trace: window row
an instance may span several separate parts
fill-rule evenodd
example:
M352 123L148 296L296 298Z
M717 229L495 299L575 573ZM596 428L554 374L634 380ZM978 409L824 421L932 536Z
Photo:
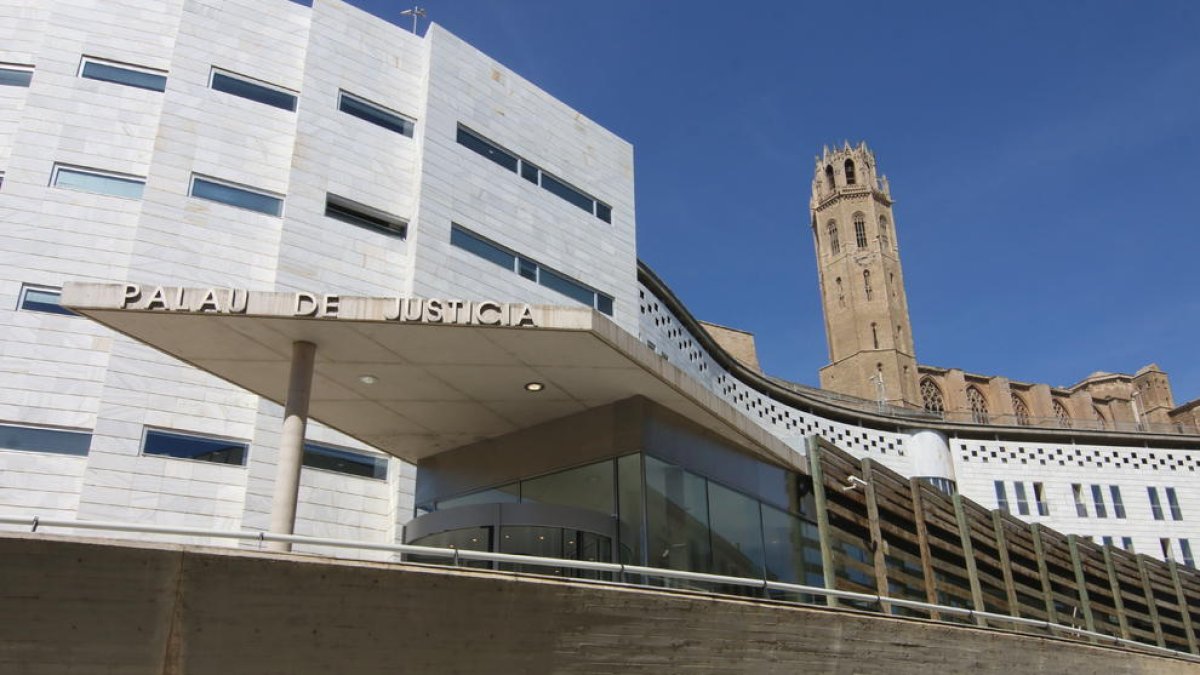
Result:
M1174 487L1166 487L1164 491L1169 509L1171 520L1179 521L1183 520L1181 509L1176 490ZM1155 520L1165 520L1163 506L1159 496L1158 487L1149 486L1147 490L1152 515Z
M457 143L488 159L511 172L515 173L607 223L612 223L612 211L610 206L560 179L544 171L532 163L504 149L499 145L468 129L460 124L457 130Z
M613 298L561 273L549 268L455 224L451 228L451 245L464 250L516 273L528 279L608 315L613 315Z
M49 428L7 424L0 424L0 449L82 456L88 455L92 435L90 431Z
M142 450L143 455L161 456L222 464L246 465L249 446L247 442L194 434L147 429L143 437ZM387 458L306 441L304 445L302 466L327 470L345 474L377 479L386 479Z
M1087 502L1089 497L1092 505L1093 513L1096 518L1107 518L1109 513L1108 504L1112 506L1113 517L1120 519L1126 518L1126 511L1119 485L1108 485L1108 492L1112 500L1106 504L1104 487L1100 485L1090 485L1087 489L1081 484L1071 484L1072 496L1077 516L1081 518L1088 518L1089 514Z
M861 213L855 213L852 218L855 236L855 244L858 249L866 249L869 243L866 227L865 215ZM830 254L836 256L841 253L840 232L837 220L829 220L826 225L826 231ZM878 238L881 248L885 250L890 249L890 240L888 234L888 221L886 217L881 215L878 219Z
M1030 495L1039 516L1047 516L1051 514L1045 495L1044 483L1038 482L1027 483L1020 481L1014 481L1012 490L1013 502L1009 498L1009 494L1004 481L994 481L998 510L1007 513L1012 513L1012 506L1015 501L1016 511L1019 515L1031 515Z
M1187 567L1195 568L1195 561L1190 544L1189 539L1180 538L1177 541L1182 561ZM1160 538L1160 545L1164 559L1175 559L1171 538Z

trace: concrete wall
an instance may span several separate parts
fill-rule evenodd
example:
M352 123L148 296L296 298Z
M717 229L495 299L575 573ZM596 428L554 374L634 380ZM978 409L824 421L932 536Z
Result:
M72 672L203 674L236 672L271 673L611 673L615 672L890 673L966 672L981 673L1195 673L1194 663L1053 639L910 620L686 594L608 587L503 574L191 548L28 537L0 538L0 671L32 674Z

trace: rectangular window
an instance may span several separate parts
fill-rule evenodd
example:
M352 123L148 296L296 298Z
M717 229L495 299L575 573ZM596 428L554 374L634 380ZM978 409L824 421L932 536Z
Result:
M283 199L279 196L254 189L240 186L193 174L190 196L221 203L277 217L282 215Z
M518 261L518 272L521 276L536 282L538 281L539 266L533 261L519 256Z
M1100 485L1090 485L1091 493L1094 507L1097 518L1107 518L1107 510L1103 498L1103 492Z
M23 285L20 292L18 303L18 309L23 310L74 316L76 314L61 305L61 289L50 287Z
M1010 513L1010 508L1007 496L1006 487L1004 481L994 481L994 486L997 502L997 509L1005 513Z
M400 218L385 212L333 194L327 194L325 210L325 216L344 222L404 238L407 231L407 222Z
M539 277L539 283L544 286L589 306L594 306L595 292L573 280L550 270L542 268Z
M456 226L451 229L451 244L512 271L515 269L516 255L474 234Z
M1104 546L1112 547L1114 544L1114 538L1111 536L1102 536L1102 542Z
M130 199L141 199L146 181L143 178L75 167L55 165L50 183L55 187Z
M1078 517L1083 518L1088 517L1087 509L1083 499L1082 484L1072 484L1072 493Z
M540 170L535 166L523 160L520 162L520 173L523 178L536 185L540 185Z
M504 151L459 125L457 132L457 142L512 172L516 172L518 167L518 158Z
M566 183L542 171L541 184L543 188L570 203L594 215L594 202L592 198Z
M20 426L4 424L0 426L0 449L83 456L88 454L92 436L91 432Z
M1033 487L1035 499L1037 506L1038 515L1043 516L1050 516L1050 511L1045 496L1044 484L1040 482L1034 482Z
M388 459L387 458L310 442L305 443L302 462L303 466L357 476L382 480L387 478Z
M399 113L343 91L339 91L338 108L343 112L388 130L412 138L414 131L414 120Z
M1184 564L1189 567L1195 567L1194 559L1190 545L1189 539L1179 539L1179 545Z
M30 87L33 71L33 67L27 67L11 65L0 65L0 86Z
M167 79L166 74L161 71L156 71L112 62L108 62L86 56L82 59L79 75L84 78L113 83L159 92L165 91Z
M147 429L144 437L142 450L144 455L153 455L209 462L221 464L245 465L247 446L245 442Z
M600 219L607 223L612 223L611 217L612 207L599 201L596 201L596 210L595 215Z
M1160 538L1160 546L1162 553L1163 559L1170 559L1173 557L1171 544L1171 540L1168 538Z
M1030 513L1025 485L1023 482L1017 481L1014 484L1018 510L1019 515L1029 515Z
M1150 502L1153 519L1158 520L1164 520L1164 514L1156 487L1147 487L1148 498Z
M1177 496L1175 487L1167 487L1165 490L1171 514L1173 520L1183 520L1180 505Z
M1134 552L1134 546L1133 541L1131 537L1122 537L1122 548L1127 551Z
M1126 513L1121 494L1119 485L1110 485L1110 493L1112 500L1115 518L1122 519L1126 518Z
M214 90L226 93L288 111L295 112L297 103L296 95L281 88L249 78L220 70L214 67L211 72L210 87Z

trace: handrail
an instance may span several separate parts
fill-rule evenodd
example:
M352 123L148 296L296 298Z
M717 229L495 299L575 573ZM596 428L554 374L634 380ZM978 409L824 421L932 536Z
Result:
M888 605L985 621L979 628L992 629L987 621L1029 626L1045 630L1050 634L1063 633L1112 644L1200 663L1200 656L1071 626L1020 617L891 597L769 580L603 562L576 560L462 549L432 547L408 544L392 544L253 531L217 530L191 527L66 519L26 516L0 515L0 525L27 526L32 533L47 528L69 528L100 531L204 537L244 541L279 542L349 549L383 551L401 554L448 558L457 566L463 560L564 568L612 573L616 579L625 580L631 575L755 588L845 600L879 606ZM809 605L802 601L781 600L789 604ZM601 580L584 580L588 582L605 583Z

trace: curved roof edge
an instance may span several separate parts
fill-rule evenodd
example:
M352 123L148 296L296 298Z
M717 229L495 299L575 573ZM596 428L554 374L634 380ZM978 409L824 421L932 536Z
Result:
M801 410L839 421L881 430L896 431L918 428L935 429L951 435L972 438L1004 436L1015 440L1063 442L1088 441L1111 445L1143 445L1150 441L1163 445L1196 447L1198 436L1097 430L1032 428L1016 426L961 424L923 417L917 410L912 417L867 411L839 404L835 401L783 386L767 375L756 373L738 361L715 341L662 279L643 261L638 259L638 280L652 292L678 318L705 350L718 364L744 384L773 400Z

